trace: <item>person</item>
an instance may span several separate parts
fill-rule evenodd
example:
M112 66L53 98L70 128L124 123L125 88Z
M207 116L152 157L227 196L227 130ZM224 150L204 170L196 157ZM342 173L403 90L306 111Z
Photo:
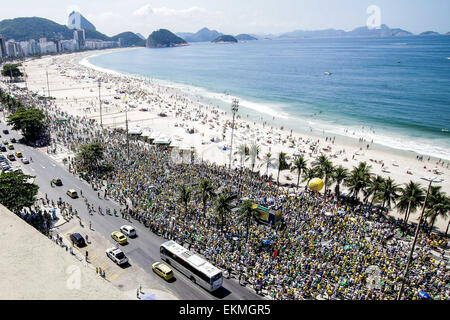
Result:
M89 240L87 239L89 239L87 234L86 236L86 242L89 243Z

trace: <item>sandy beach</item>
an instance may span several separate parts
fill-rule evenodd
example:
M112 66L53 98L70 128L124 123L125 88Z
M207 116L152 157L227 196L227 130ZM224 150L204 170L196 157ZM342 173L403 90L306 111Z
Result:
M180 149L189 150L193 147L199 159L222 165L229 163L232 115L211 105L205 104L195 93L183 92L179 89L162 85L155 81L122 75L90 66L84 59L92 55L127 49L113 49L44 57L23 63L27 77L26 86L33 92L54 97L56 106L68 113L100 122L99 93L99 78L101 83L100 92L102 104L102 122L104 126L112 128L125 128L125 107L128 108L128 117L129 129L142 131L155 136L164 135L172 140ZM415 181L427 186L421 177L438 176L444 180L440 185L443 191L450 195L450 189L448 161L442 161L424 156L422 161L417 160L417 154L405 155L399 152L389 152L366 141L327 135L317 136L301 133L246 120L244 115L238 112L233 144L233 153L237 152L240 145L256 143L260 148L260 160L256 160L255 170L259 170L262 175L266 172L266 167L261 161L269 151L275 158L279 152L286 152L292 161L295 154L304 154L309 165L322 153L328 155L335 166L342 165L350 170L360 162L364 161L372 166L372 173L386 178L390 177L400 184ZM284 170L280 176L280 183L297 183L297 175ZM435 226L444 231L447 226L447 220L437 219ZM241 165L241 156L237 153L233 157L233 167ZM276 179L278 169L270 167L269 172ZM243 163L247 167L252 167L251 159ZM417 213L412 216L413 221L419 217ZM398 214L392 209L393 216Z

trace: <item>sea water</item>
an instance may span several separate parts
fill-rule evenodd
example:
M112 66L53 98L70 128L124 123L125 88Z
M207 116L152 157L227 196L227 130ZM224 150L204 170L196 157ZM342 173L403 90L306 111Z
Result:
M360 138L391 148L409 151L450 160L450 121L450 36L434 36L426 37L412 36L410 37L274 40L251 41L235 44L194 43L186 47L155 49L141 48L134 50L109 53L90 57L87 61L96 66L121 73L149 78L180 89L200 97L229 112L233 97L240 100L239 112L242 116L302 132L316 132Z

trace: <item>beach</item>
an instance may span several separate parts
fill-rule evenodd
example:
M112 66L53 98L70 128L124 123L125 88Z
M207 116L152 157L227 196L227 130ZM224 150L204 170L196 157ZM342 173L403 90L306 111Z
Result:
M156 136L164 135L182 150L190 151L193 147L199 159L220 165L229 165L232 114L207 104L194 92L189 93L173 87L165 86L156 81L124 75L90 65L85 58L89 56L127 49L111 49L113 50L94 51L55 56L50 56L28 61L23 63L27 77L25 85L32 91L46 96L50 92L56 106L69 114L95 120L100 122L99 91L99 78L102 107L102 125L111 128L125 128L125 119L127 115L129 131L140 131ZM252 167L252 159L246 160L238 154L239 146L245 143L250 147L255 142L260 148L259 156L261 160L256 160L254 170L266 174L266 166L261 164L263 157L270 152L274 158L281 152L286 152L291 161L296 155L303 154L309 165L322 153L327 155L336 167L340 165L350 170L363 161L372 166L371 172L384 178L393 178L397 184L404 184L410 181L419 182L426 188L427 183L420 178L437 176L445 180L440 185L443 191L449 194L450 190L448 161L443 161L425 156L420 161L414 153L391 152L362 139L328 135L324 132L322 135L302 133L247 120L246 115L237 112L233 144L233 168L243 164L248 168ZM286 170L280 174L280 183L297 183L297 175ZM439 218L434 225L443 232L447 226L447 221ZM277 168L269 168L268 173L277 179ZM391 209L391 215L402 217ZM417 213L411 217L414 222L418 217ZM124 110L126 106L128 110L126 116Z

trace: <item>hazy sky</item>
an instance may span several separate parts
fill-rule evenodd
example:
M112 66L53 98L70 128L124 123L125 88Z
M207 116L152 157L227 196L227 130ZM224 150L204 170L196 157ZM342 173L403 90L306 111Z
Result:
M375 5L380 8L381 23L389 26L402 28L415 33L431 30L445 33L450 31L450 0L290 0L135 0L24 0L14 1L0 0L0 20L10 18L36 16L50 19L61 24L66 24L68 13L75 9L80 12L97 27L97 30L110 36L125 31L141 32L146 38L152 31L161 28L167 28L174 32L194 32L203 27L217 30L223 33L235 34L240 33L281 33L298 29L307 30L316 30L330 28L349 30L365 25L370 15L366 12L369 6Z

